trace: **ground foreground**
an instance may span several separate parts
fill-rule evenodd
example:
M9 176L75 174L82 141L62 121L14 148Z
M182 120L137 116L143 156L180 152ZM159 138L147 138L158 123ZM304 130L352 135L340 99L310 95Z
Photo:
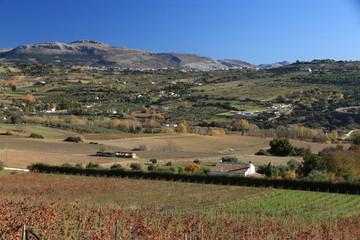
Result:
M268 188L258 188L196 184L173 182L109 178L23 173L11 174L0 171L0 239L19 239L22 225L26 224L45 239L186 239L246 239L360 239L360 196L298 191L279 190Z

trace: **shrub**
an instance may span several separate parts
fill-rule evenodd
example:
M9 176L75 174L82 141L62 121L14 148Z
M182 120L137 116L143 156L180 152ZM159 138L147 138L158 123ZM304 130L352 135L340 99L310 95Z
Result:
M259 151L254 154L256 155L263 155L267 156L270 155L268 151L262 149L260 150Z
M64 163L60 166L65 167L73 167L73 165L69 163Z
M360 131L354 133L352 133L350 137L351 142L356 145L359 145L360 143Z
M176 168L175 167L171 167L168 169L172 172L176 172Z
M201 173L204 174L208 174L212 171L208 168L202 168L198 171Z
M42 135L34 133L32 133L29 137L29 138L40 139L44 139L44 137Z
M289 160L287 163L287 167L290 171L294 171L298 170L301 164L297 161L293 159Z
M200 164L200 160L196 159L193 161L193 163Z
M310 150L308 150L303 147L294 147L293 155L296 156L303 156Z
M329 180L329 174L324 170L315 170L315 169L313 170L308 174L309 175L303 178L305 180L320 181L324 181Z
M153 164L157 164L157 159L150 159L149 161Z
M82 168L83 166L83 164L81 163L77 163L75 166L75 167Z
M152 164L148 166L147 170L150 171L154 171L156 169L155 165Z
M146 145L142 144L143 145L139 145L139 146L132 149L132 151L144 151L148 149L148 147Z
M177 170L179 173L183 173L185 171L184 167L180 166L178 168L177 166Z
M4 163L0 161L0 170L3 170L4 168L5 163L4 165Z
M81 142L85 142L85 138L82 136L71 136L65 139L64 140L64 141L71 142L77 142L75 143Z
M236 163L238 160L238 158L234 156L225 156L226 157L222 157L220 160L223 162L229 162Z
M200 169L202 167L198 164L194 163L190 163L186 165L185 170L190 172L194 172Z
M98 163L94 163L90 162L86 165L86 168L101 168L101 167Z
M170 161L166 163L165 166L172 166L174 164Z
M113 164L110 168L111 169L121 169L122 168L121 164L115 163L117 164Z
M296 172L292 170L288 170L290 171L286 171L284 174L284 178L287 179L296 179Z
M142 168L141 164L137 163L132 163L131 162L130 167L132 170L137 170L138 171L142 169Z

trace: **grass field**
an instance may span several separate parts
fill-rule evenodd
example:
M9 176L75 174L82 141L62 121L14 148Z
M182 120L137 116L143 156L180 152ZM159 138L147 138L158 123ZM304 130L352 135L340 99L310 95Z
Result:
M0 174L0 230L0 239L19 239L21 224L27 224L45 239L115 239L115 235L120 239L184 239L185 235L189 239L358 239L360 235L360 196L260 188L211 185L143 180L39 174L33 173Z

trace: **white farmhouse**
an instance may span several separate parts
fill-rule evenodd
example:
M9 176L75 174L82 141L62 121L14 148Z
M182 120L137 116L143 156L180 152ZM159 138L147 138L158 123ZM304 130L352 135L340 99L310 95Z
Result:
M256 174L255 167L252 163L251 161L248 163L240 163L220 162L216 164L216 165L210 173L216 175L224 174L229 175L237 175L247 177Z

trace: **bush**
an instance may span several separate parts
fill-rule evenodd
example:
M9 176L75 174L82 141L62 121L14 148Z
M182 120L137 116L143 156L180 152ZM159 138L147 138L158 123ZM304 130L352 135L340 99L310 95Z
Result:
M148 149L148 147L146 145L142 144L143 145L139 145L139 146L132 149L132 151L144 151Z
M208 174L212 171L208 168L201 168L199 171L199 173L206 174Z
M301 164L297 161L293 159L289 160L287 163L287 167L290 171L294 171L298 170Z
M40 139L44 139L44 137L42 135L34 133L32 133L29 137L29 138Z
M304 180L321 181L325 181L329 180L329 174L324 170L315 170L315 169L311 171L308 175L308 176L303 178Z
M157 159L150 159L149 161L153 164L157 164Z
M256 155L263 155L267 156L270 155L268 151L262 149L260 150L259 151L254 154Z
M81 142L85 142L85 138L82 136L71 136L65 139L64 140L64 141L71 142L77 142L75 143Z
M121 169L122 168L121 164L116 164L118 163L114 164L109 168L112 169Z
M86 165L86 168L101 168L101 167L98 163L94 163L90 162Z
M4 163L0 161L0 170L3 170L5 165Z
M165 166L172 166L174 164L170 161L166 163Z
M193 163L200 164L200 160L196 159L193 161Z
M75 166L75 167L82 168L83 168L83 164L81 163L77 163Z
M150 171L154 171L156 169L155 165L152 164L148 166L147 170Z
M73 165L69 163L64 163L60 166L65 167L73 167Z
M223 157L220 159L222 163L223 162L227 162L236 163L238 160L238 158L234 156L227 156Z
M308 150L303 147L294 147L293 156L303 156L310 150Z
M137 170L138 171L142 169L142 168L141 164L137 163L132 163L131 162L130 167L132 170Z
M185 170L190 172L194 172L200 169L202 167L198 164L194 163L190 163L186 165Z

